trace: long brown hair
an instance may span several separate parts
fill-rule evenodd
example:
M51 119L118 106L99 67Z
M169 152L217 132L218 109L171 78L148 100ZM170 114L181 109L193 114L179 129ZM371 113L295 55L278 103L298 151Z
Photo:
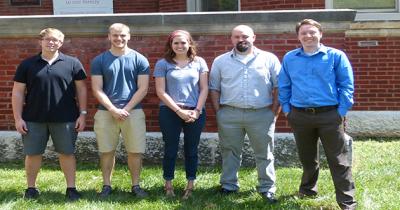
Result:
M189 45L189 49L187 53L187 55L191 63L195 58L197 53L196 50L196 45L192 37L188 31L182 30L175 30L169 34L165 47L164 57L168 62L176 64L176 63L173 59L176 55L177 54L173 51L172 46L173 39L178 36L182 36L186 37L187 40Z

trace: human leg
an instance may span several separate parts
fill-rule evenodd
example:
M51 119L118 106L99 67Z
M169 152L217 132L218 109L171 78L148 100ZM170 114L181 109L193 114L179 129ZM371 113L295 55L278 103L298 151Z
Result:
M187 199L191 197L194 186L194 182L196 178L198 163L198 147L202 130L203 130L205 124L206 114L204 111L195 122L191 123L185 123L183 127L184 137L184 145L185 167L187 183L186 187L184 191L183 199Z
M115 164L115 151L117 147L119 141L120 129L118 122L115 121L112 116L108 111L102 110L98 110L94 117L94 130L96 137L100 159L100 167L102 172L103 184L103 190L105 185L106 189L110 189L111 187L112 172L114 168ZM106 186L111 186L109 188ZM106 190L110 192L111 190Z
M350 154L346 146L346 142L343 125L343 119L337 114L336 110L334 110L329 112L323 113L321 126L319 132L324 150L327 157L328 163L334 184L335 188L336 195L336 199L340 207L344 209L353 209L356 207L355 194L355 186L354 182L352 178L352 170L351 164L348 157Z
M195 180L196 178L197 169L198 165L198 147L202 130L203 130L205 123L206 115L204 111L203 114L201 114L197 120L192 123L186 123L183 125L184 139L184 151L185 163L186 179L189 180Z
M132 153L128 152L128 166L131 176L131 180L132 186L137 185L139 185L140 179L140 174L142 166L142 154L140 153Z
M100 165L102 173L103 183L103 185L110 186L111 186L112 172L114 168L115 164L115 151L111 151L111 152L104 153L106 152L100 153Z
M39 172L41 165L42 160L42 156L41 154L39 155L26 155L25 160L25 168L27 183L28 188L36 188L36 182L37 176Z
M66 180L67 186L68 187L75 187L76 168L76 160L74 155L72 154L59 154L59 161L61 169L63 172Z
M217 113L217 120L219 137L220 141L222 161L222 171L221 175L220 182L222 189L228 192L236 191L239 189L238 176L238 171L240 167L241 161L242 149L244 142L245 131L242 124L243 120L243 109L241 109L230 107L221 107Z
M169 181L174 179L174 173L177 154L179 146L180 135L182 128L182 124L185 124L180 117L166 106L160 106L159 119L160 129L163 135L164 147L163 170L163 176L165 180Z
M76 164L76 160L74 155L75 149L75 145L77 137L77 133L75 129L75 122L69 122L67 123L49 123L49 130L55 149L59 155L59 160L60 166L64 174L68 188L75 188Z
M297 148L299 158L303 168L303 172L299 189L299 193L303 194L307 196L312 196L317 194L318 190L317 186L317 182L319 174L319 161L318 132L315 123L314 115L312 114L301 112L293 109L288 116L288 120L293 130Z
M274 139L275 121L273 112L268 108L265 109L249 110L245 112L245 130L249 137L250 143L255 155L256 165L258 176L258 181L259 183L257 187L258 192L263 193L275 193L276 189L275 183L276 179L274 164L273 147L274 149Z
M22 135L22 140L24 148L25 158L25 168L27 184L28 188L25 191L24 197L29 199L31 198L35 198L39 195L39 191L36 188L36 180L41 167L42 159L42 155L45 150L49 136L48 128L46 123L42 123L26 122L28 128L28 132L26 135Z
M121 134L124 141L125 147L128 153L128 166L130 171L131 177L132 186L131 190L132 194L138 197L142 198L148 196L146 192L140 187L140 174L142 166L142 156L145 152L146 144L146 130L145 117L144 113L142 109L132 109L130 113L129 117L121 123Z

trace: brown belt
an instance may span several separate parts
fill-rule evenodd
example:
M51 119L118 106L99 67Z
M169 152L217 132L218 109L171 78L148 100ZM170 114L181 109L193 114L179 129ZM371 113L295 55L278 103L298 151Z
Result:
M182 109L187 110L193 110L197 107L193 107L181 105L176 105Z
M326 112L337 109L338 106L336 105L331 105L333 106L329 106L313 107L298 107L292 106L293 109L302 112L311 113L313 114Z

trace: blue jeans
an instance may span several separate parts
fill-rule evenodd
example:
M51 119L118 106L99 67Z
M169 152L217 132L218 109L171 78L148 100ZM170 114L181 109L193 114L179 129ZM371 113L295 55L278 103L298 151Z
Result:
M175 164L178 150L179 146L180 134L183 129L184 136L184 156L186 176L187 180L196 180L196 175L198 163L198 147L201 133L204 127L205 123L206 115L204 111L197 120L191 123L187 123L183 120L172 110L166 106L160 106L159 119L160 128L163 136L164 143L163 176L165 180L170 180L174 179Z

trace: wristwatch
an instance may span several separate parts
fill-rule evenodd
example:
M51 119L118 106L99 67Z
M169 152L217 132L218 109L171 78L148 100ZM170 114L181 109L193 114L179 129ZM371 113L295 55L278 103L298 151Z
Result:
M83 115L87 115L89 113L85 110L83 110L79 112L81 113L79 114Z

